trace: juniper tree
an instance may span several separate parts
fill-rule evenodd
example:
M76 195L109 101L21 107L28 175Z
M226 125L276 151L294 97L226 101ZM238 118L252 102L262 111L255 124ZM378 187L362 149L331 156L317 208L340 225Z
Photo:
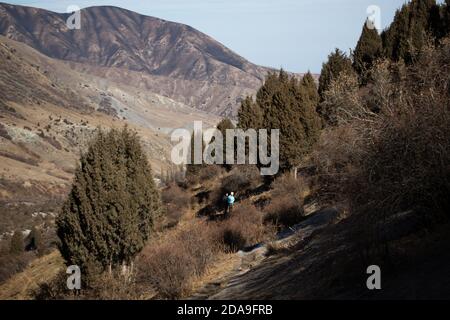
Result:
M227 134L227 130L234 130L235 128L234 124L232 123L230 119L226 118L224 118L217 124L217 128L221 133L223 137L223 144L224 142L223 149L223 159L224 163L223 165L227 170L231 170L232 166L233 165L230 165L226 164L226 146L229 144L233 143L232 141L228 141ZM234 150L236 150L236 144L234 144Z
M42 254L43 252L42 237L40 231L35 227L33 227L28 237L28 241L27 250L34 250L38 252L38 254Z
M368 72L372 67L375 60L381 57L382 51L382 41L380 36L375 28L369 28L366 21L363 27L362 32L355 49L353 53L353 66L355 70L358 74L360 79L361 84L366 84L368 79Z
M329 88L331 81L339 76L341 72L346 71L352 70L352 62L350 58L344 53L340 50L336 48L334 52L333 52L328 56L328 60L322 65L321 73L319 79L319 83L318 92L322 100L323 98L323 93Z
M100 130L95 138L90 143L87 151L81 155L80 161L76 170L72 188L56 221L58 235L60 239L60 251L67 263L79 265L87 273L97 268L103 270L121 265L129 265L134 257L143 247L150 235L155 218L160 214L160 196L154 182L151 168L136 133L125 128L121 130L113 129L106 133Z
M436 9L436 0L414 0L405 4L397 11L391 24L382 34L383 45L384 51L386 56L394 61L404 60L407 63L411 63L414 56L426 44L428 33L433 33L432 29L436 27L436 22L432 22L433 13Z
M300 82L300 88L298 100L299 101L298 105L299 119L305 131L305 139L303 147L303 154L308 154L318 139L322 125L320 118L316 111L320 99L315 81L311 73L307 72Z
M186 166L186 178L188 182L192 184L194 183L198 183L201 170L205 168L206 165L203 161L203 153L205 146L203 139L203 133L193 132L191 136L191 142L188 157L191 161ZM196 154L195 150L196 140L201 140L201 150L197 150L201 153L196 160ZM201 163L195 163L199 161Z
M258 104L254 102L252 97L248 96L241 102L241 106L238 112L238 128L245 130L252 128L253 129L257 129L261 128L262 124L263 117L261 109Z
M280 129L280 143L279 147L280 155L280 166L283 171L294 169L298 166L303 158L309 151L317 136L320 126L319 120L315 111L315 107L317 96L314 96L312 85L315 85L310 74L304 80L300 82L294 76L290 76L282 70L277 74L273 73L269 74L263 86L258 90L257 95L256 102L261 109L263 114L263 118L262 127L269 130L274 129Z

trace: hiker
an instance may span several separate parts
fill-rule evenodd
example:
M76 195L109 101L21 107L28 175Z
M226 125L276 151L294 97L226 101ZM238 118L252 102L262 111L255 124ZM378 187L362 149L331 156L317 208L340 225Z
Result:
M229 196L227 198L227 214L231 214L232 212L233 206L235 201L234 192L231 192Z

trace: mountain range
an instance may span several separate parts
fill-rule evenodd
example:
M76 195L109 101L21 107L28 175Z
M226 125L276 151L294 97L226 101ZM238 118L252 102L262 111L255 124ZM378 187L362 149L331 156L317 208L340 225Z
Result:
M128 84L170 97L195 108L221 115L234 116L242 98L247 94L253 93L260 85L269 69L251 63L213 39L189 26L139 14L131 11L111 6L93 7L82 9L80 13L81 21L81 29L69 29L65 23L71 14L53 12L41 9L0 3L0 34L10 39L24 43L49 57L75 63L71 67L120 82L125 78Z

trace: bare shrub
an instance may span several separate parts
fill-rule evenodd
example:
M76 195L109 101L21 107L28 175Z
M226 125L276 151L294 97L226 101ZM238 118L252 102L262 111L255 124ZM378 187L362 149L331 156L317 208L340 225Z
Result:
M185 212L190 208L190 197L188 193L176 184L172 184L166 188L162 192L162 201L165 207L166 216L168 225L172 226L176 225Z
M55 278L49 281L39 284L38 287L30 292L33 298L37 300L58 300L73 299L76 297L75 292L68 290L66 282L67 280L67 275L64 271L60 271Z
M270 228L266 228L263 223L263 215L253 205L244 204L240 206L237 206L229 219L222 222L217 225L216 238L218 242L223 244L225 252L234 252L244 248L244 247L256 244L268 238L272 235L272 230Z
M370 214L377 220L390 215L409 210L423 213L428 220L448 215L450 203L448 196L450 189L450 134L450 94L449 90L450 82L448 75L450 71L450 41L446 40L441 47L435 49L431 47L425 48L412 66L408 68L404 82L398 84L404 87L407 99L397 102L396 107L386 111L380 119L373 126L371 142L364 146L364 154L357 173L349 182L347 192L352 201L355 212Z
M323 99L318 108L321 115L329 125L340 125L353 119L362 117L361 113L363 114L367 112L363 107L362 101L360 95L358 94L359 84L357 75L353 72L341 72L337 78L332 80L327 90L323 94Z
M303 202L303 198L306 188L305 181L300 178L296 179L289 174L285 174L275 179L271 186L272 190L271 192L272 198L269 204L265 209L266 214L263 221L282 227L287 227L292 226L300 222L304 218Z
M450 203L448 196L450 189L450 122L449 74L450 70L450 44L447 39L438 49L429 47L424 49L411 66L406 67L399 65L382 66L379 76L388 79L378 79L379 95L375 100L379 106L379 113L375 116L369 115L363 119L355 118L350 122L339 128L328 130L324 133L313 157L317 167L319 181L323 182L321 189L334 194L343 194L350 204L351 213L361 215L355 233L355 240L364 242L371 247L384 246L387 240L383 238L381 230L387 221L402 212L410 211L419 216L423 226L428 226L444 218L448 218Z
M226 177L222 180L221 189L222 194L233 192L239 192L240 194L244 194L257 187L262 183L262 179L260 174L256 166L250 165L240 165L231 171L230 175Z
M222 174L223 174L224 170L221 166L215 165L206 165L200 170L199 175L199 177L200 181L211 180L218 177Z
M290 195L286 195L272 199L271 203L265 208L266 216L265 214L264 221L267 223L271 223L278 226L283 227L289 227L294 225L302 221L304 217L303 202L301 198Z
M175 237L169 241L156 245L150 245L144 249L138 263L138 276L139 282L149 285L157 290L159 297L169 299L175 299L183 297L190 293L193 278L204 273L207 267L214 258L218 248L214 242L207 224L203 223L195 228L193 228L177 233Z
M185 295L190 291L191 281L195 273L194 266L194 257L190 256L183 248L174 243L170 243L159 247L149 249L145 251L143 260L141 262L140 280L149 284L155 288L161 298L172 299L176 299Z
M83 285L80 290L69 290L66 283L67 279L67 274L62 270L55 278L48 282L41 283L38 287L31 292L34 299L39 300L137 300L142 298L142 288L136 282L134 275L130 275L124 276L119 270L115 270L111 273L105 272L99 274L91 278L88 288Z
M338 127L325 129L322 134L311 155L311 160L316 169L315 184L318 188L316 193L323 203L332 203L344 200L343 188L355 173L363 157L364 151L362 147L364 143L364 137L355 125L346 125Z
M271 189L272 189L271 193L273 197L279 197L287 195L291 195L301 197L307 188L306 183L301 177L296 179L289 174L284 174L273 181L271 185Z

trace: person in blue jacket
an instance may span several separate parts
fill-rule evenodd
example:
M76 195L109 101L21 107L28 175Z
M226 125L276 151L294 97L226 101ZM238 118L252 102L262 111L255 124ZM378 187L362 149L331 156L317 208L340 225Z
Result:
M230 214L231 214L233 209L233 206L235 201L234 192L231 192L229 196L228 194L227 201L227 212L225 213Z

